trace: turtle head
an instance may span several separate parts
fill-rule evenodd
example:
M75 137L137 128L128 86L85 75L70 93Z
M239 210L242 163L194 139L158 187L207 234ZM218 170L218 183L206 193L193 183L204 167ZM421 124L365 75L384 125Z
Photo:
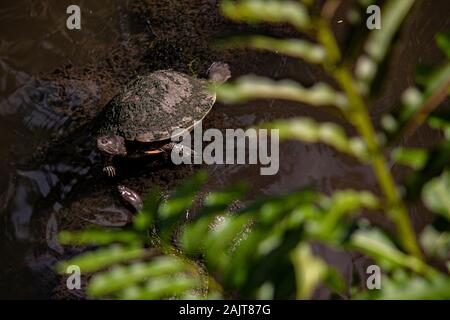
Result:
M120 155L126 155L125 141L123 137L122 136L112 135L104 135L97 138L97 147L99 151L103 153L111 156Z

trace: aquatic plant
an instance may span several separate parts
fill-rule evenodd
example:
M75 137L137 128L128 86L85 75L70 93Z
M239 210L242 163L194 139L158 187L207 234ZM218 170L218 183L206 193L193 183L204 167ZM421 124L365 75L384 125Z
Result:
M297 39L278 39L265 36L238 37L226 40L225 45L242 46L284 54L320 65L334 82L333 86L321 83L307 88L293 81L277 81L249 75L217 88L218 98L224 102L233 103L264 98L290 100L317 106L332 106L356 129L357 135L350 136L336 123L321 123L309 118L279 120L258 125L265 128L279 128L281 140L295 139L310 143L324 143L370 166L377 178L380 194L362 190L335 190L330 196L311 190L305 190L246 203L239 210L231 210L230 206L245 195L245 185L239 185L207 195L191 221L180 225L208 176L202 171L174 191L168 199L162 200L158 190L153 190L147 197L144 208L134 219L132 227L125 230L90 229L78 232L61 232L60 243L74 245L97 245L96 249L59 264L57 269L63 273L69 265L77 265L85 272L93 274L86 291L91 297L128 299L195 298L229 298L234 297L263 299L284 298L309 299L319 284L324 284L338 296L350 296L357 299L450 299L450 203L450 114L436 109L450 92L450 34L439 34L435 39L447 58L442 65L420 69L417 75L417 84L404 92L393 112L385 115L379 126L369 116L370 105L384 77L384 65L392 47L392 42L414 1L387 0L382 10L382 30L372 30L362 45L355 45L356 37L349 52L342 52L330 27L336 1L330 0L319 8L313 1L280 1L244 0L222 2L221 8L224 15L236 21L251 23L289 24L315 42ZM369 291L360 283L348 288L338 272L312 251L311 242L321 243L337 250L358 251L370 257L383 272L381 288ZM407 139L423 124L445 132L445 138L430 150L399 147L398 141ZM416 235L407 208L420 197L427 208L437 214L435 222ZM395 233L380 229L361 217L362 210L368 215L372 212L383 212L395 227ZM389 166L389 162L412 168L410 175L403 181L395 181ZM361 16L356 4L353 17ZM360 1L361 10L369 1Z

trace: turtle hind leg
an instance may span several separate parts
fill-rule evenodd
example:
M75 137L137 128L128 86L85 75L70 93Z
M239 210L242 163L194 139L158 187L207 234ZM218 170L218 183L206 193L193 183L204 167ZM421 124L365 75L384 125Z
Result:
M209 68L207 72L208 77L211 82L219 84L226 82L231 76L231 72L228 64L221 62L214 62Z
M122 185L117 185L117 189L122 200L128 207L132 208L135 213L142 211L144 205L142 200L139 194L133 190L127 187Z
M160 148L164 153L163 153L165 161L168 162L172 165L178 165L171 159L171 154L173 151L178 152L179 156L182 152L183 154L183 158L189 158L194 157L194 161L198 154L194 150L186 146L173 142L172 142L165 145ZM182 162L189 165L188 166L190 167L190 171L193 172L193 168L191 160L187 162Z
M173 151L181 153L182 151L184 156L194 156L194 158L197 154L194 150L188 147L178 143L174 142L170 142L160 148L160 150L166 154L170 154Z

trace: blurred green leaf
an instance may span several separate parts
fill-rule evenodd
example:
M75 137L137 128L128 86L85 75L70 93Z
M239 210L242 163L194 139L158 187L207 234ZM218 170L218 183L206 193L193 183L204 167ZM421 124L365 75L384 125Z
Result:
M450 112L444 112L440 111L442 112L433 112L428 118L427 122L430 126L432 128L436 129L441 130L444 132L446 140L450 140Z
M416 71L415 78L417 84L422 88L426 87L428 83L433 76L437 70L436 68L430 65L422 64L421 64L416 67Z
M433 179L425 185L422 193L422 197L425 204L429 209L444 216L450 221L450 175L449 171L445 171L441 176Z
M274 288L272 283L270 282L265 282L264 284L259 287L256 295L256 299L259 300L272 300L273 298Z
M350 242L351 247L375 259L386 271L395 269L396 268L405 268L410 269L419 274L432 274L435 272L430 268L424 262L413 256L408 255L400 251L380 230L374 229L368 229L366 230L357 230L352 236Z
M358 137L349 138L342 127L334 123L327 122L323 123L319 123L310 118L302 117L285 120L279 120L274 122L262 124L259 127L270 129L279 129L279 136L281 140L296 139L310 143L324 143L330 145L339 151L350 155L362 161L366 161L368 157L367 149L363 141Z
M180 259L172 256L163 256L152 259L150 262L141 262L126 266L116 266L109 271L98 274L93 277L88 288L88 293L94 297L106 296L141 282L146 281L150 278L172 275L189 270L188 265Z
M180 218L185 217L188 211L192 206L195 198L198 193L207 181L207 171L201 170L188 180L174 190L174 191L167 200L161 203L158 210L158 219L157 223L160 233L160 238L165 241L167 241L173 236L177 226L181 222Z
M296 299L310 299L315 289L325 278L328 272L328 266L322 259L313 255L310 248L306 243L298 246L291 254L291 259L294 266L296 279L297 291Z
M425 164L422 169L414 173L408 177L405 184L407 188L407 195L408 199L412 200L416 200L420 195L422 189L427 182L436 177L442 174L444 170L450 163L450 142L445 141L440 143L436 148L428 152L427 160Z
M58 264L57 267L58 272L64 273L68 266L73 265L78 266L82 272L94 272L108 267L119 262L124 262L144 256L145 252L145 249L139 246L134 246L128 247L117 245L107 247L90 252L84 253L70 260L65 261Z
M310 88L305 88L296 82L291 80L274 81L267 78L255 76L243 76L237 80L232 84L223 84L215 89L219 100L225 103L235 103L258 99L276 99L289 100L309 104L313 106L336 106L340 108L345 108L347 104L347 100L344 95L335 91L329 86L323 83L319 83Z
M162 203L159 208L159 218L166 219L174 217L178 217L185 214L186 210L190 208L197 193L203 186L207 179L207 175L205 171L199 171L196 175L184 183L174 191L171 195L168 200Z
M263 22L276 23L288 23L300 30L303 30L309 27L311 22L307 11L301 2L291 1L263 0L243 0L235 2L226 0L221 2L221 10L223 15L233 20L251 23L259 23Z
M369 290L355 297L357 299L368 299L391 300L423 300L446 299L450 299L450 277L438 274L429 279L424 278L417 275L412 275L406 274L401 270L397 270L391 277L383 276L381 290Z
M264 239L264 233L259 228L253 228L246 236L245 238L241 238L233 250L229 250L230 258L227 263L229 263L223 273L223 283L232 288L250 286L254 285L250 278L253 276L257 276L261 273L265 273L263 269L258 271L254 269L257 265L257 262L260 257L260 250L258 253L258 246ZM266 276L265 281L270 281ZM255 273L251 274L253 270ZM260 286L257 283L256 286Z
M438 93L443 87L444 97L448 96L450 87L450 81L449 83L450 75L450 61L447 61L446 63L436 68L430 75L427 79L427 84L425 87L425 94L426 98L433 96Z
M390 140L394 141L394 140L399 138L409 120L413 118L416 113L421 107L424 102L424 95L418 88L414 87L410 87L404 91L401 98L402 102L392 113L384 115L382 119L381 123L388 136Z
M210 193L206 196L204 203L206 208L214 208L219 207L224 209L228 206L235 201L239 199L244 195L248 188L246 182L241 182L227 189L222 191L218 191Z
M428 154L426 150L418 148L408 148L400 147L394 149L391 153L391 158L398 164L404 165L416 170L419 170L423 168L428 158Z
M144 202L144 206L141 212L138 213L133 221L133 224L136 229L141 231L148 230L154 223L157 217L157 213L159 205L160 205L161 197L160 191L157 189L153 189L147 196Z
M201 284L198 278L191 277L186 275L176 275L172 276L166 276L156 277L148 280L146 284L141 286L132 286L122 291L118 296L119 298L127 300L151 300L167 298L175 298L180 295L185 294L189 291L197 289Z
M429 225L422 232L420 236L420 240L421 244L428 256L433 257L438 259L442 259L442 261L448 261L450 258L450 232L440 232L435 229Z
M324 62L326 53L323 47L300 39L280 39L264 36L241 36L237 37L232 37L220 42L219 45L226 47L247 47L260 50L265 50L275 52L275 53L290 56L296 58L302 59L308 62L316 64L320 64Z
M289 213L283 222L284 222L287 229L296 229L306 222L310 219L312 220L317 218L321 214L319 209L317 208L316 204L303 204L305 205L300 205Z
M205 198L203 207L199 211L193 221L184 227L181 237L181 243L185 251L189 254L194 254L198 253L203 249L204 239L206 235L210 230L212 224L218 215L225 215L228 207L234 202L243 196L247 188L246 183L239 183L225 190L208 194Z
M201 253L204 249L204 242L205 238L210 230L210 227L215 218L214 216L209 216L190 223L184 227L181 237L181 244L184 251L188 254L196 254Z
M61 244L66 245L105 245L113 243L117 243L134 244L139 243L144 241L141 235L137 234L132 231L121 230L105 229L95 229L91 228L76 232L64 231L60 232L58 236L58 240Z
M309 219L306 223L306 229L309 235L324 242L339 245L346 236L352 224L349 217L363 208L374 210L379 208L379 202L376 196L367 191L344 190L334 191L332 197L322 196L319 203L324 212L316 219Z
M230 251L233 245L242 240L243 233L250 222L251 217L248 215L241 214L239 215L229 216L225 217L211 228L211 231L206 236L204 240L205 244L205 258L212 269L218 268L222 268L228 264L230 257Z
M438 67L425 78L420 80L426 85L422 93L418 88L412 87L408 88L402 95L402 106L390 116L390 123L395 122L395 125L390 125L391 129L386 127L386 120L384 121L385 127L392 141L396 140L409 138L427 119L448 95L450 87L450 61L444 65Z
M318 195L316 192L309 190L303 190L301 191L295 192L288 194L277 196L261 198L249 204L245 207L238 211L238 214L249 214L261 224L265 227L271 227L276 223L282 221L283 217L290 214L293 210L301 208L304 205L312 205L318 199Z
M324 282L328 288L329 288L336 293L343 293L347 289L347 285L342 275L333 267L329 265L327 265L327 273L324 279Z
M450 57L450 31L449 31L445 33L441 33L437 34L436 39L436 41L440 49L446 54L449 59Z

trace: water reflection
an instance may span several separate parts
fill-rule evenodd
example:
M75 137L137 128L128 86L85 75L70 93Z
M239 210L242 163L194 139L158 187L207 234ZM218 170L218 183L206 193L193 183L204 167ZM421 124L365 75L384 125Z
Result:
M86 63L107 52L111 43L123 38L122 33L128 32L124 26L119 27L117 5L121 6L121 11L127 9L128 1L78 1L83 10L83 29L77 33L70 33L65 27L66 11L69 1L5 1L1 3L0 14L0 191L1 230L0 295L5 297L24 296L38 297L49 296L51 287L55 285L56 276L51 282L51 267L56 258L53 254L45 253L49 249L60 254L62 249L55 240L57 226L54 214L63 207L63 202L72 189L89 171L95 156L88 151L83 154L80 150L86 149L87 141L80 138L60 148L62 158L49 159L47 163L29 161L39 145L65 130L70 123L70 118L55 111L59 103L67 103L69 108L80 107L86 98L75 79L64 87L65 101L61 102L61 88L50 82L39 80L40 74L50 72L61 65ZM81 155L70 159L70 154ZM91 83L90 88L96 88Z

